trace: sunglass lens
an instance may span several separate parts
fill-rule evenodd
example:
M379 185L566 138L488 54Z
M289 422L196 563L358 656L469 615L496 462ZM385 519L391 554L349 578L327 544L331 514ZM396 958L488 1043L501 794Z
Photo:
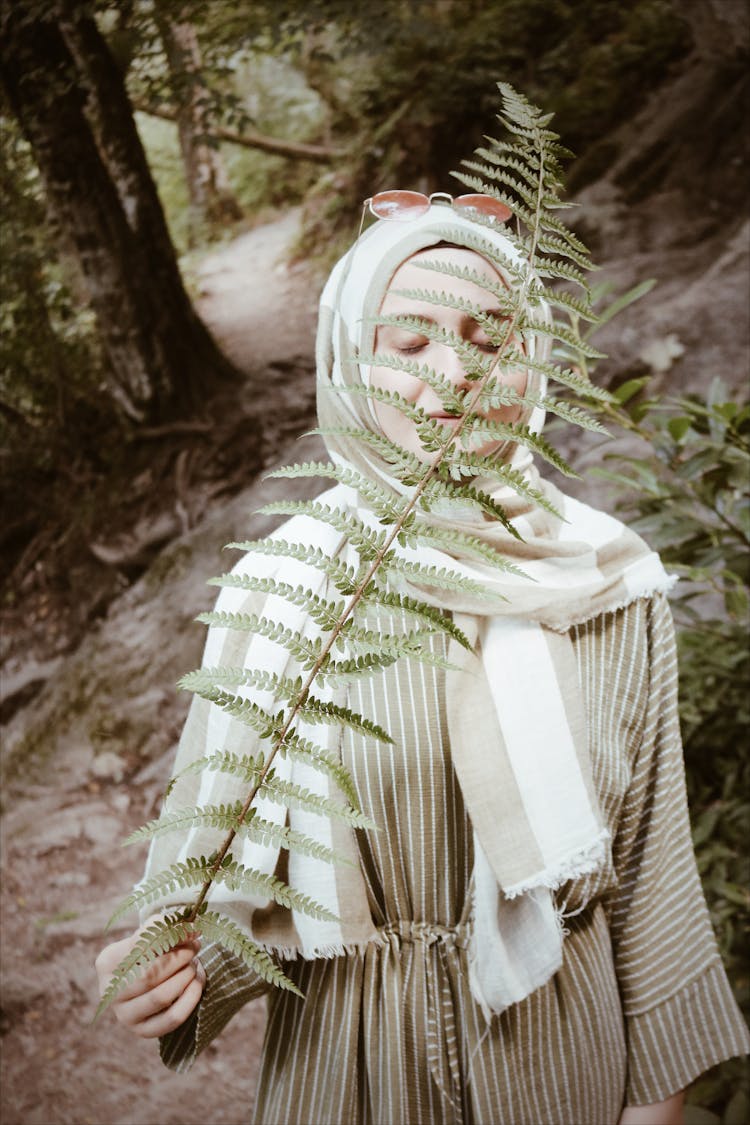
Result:
M405 190L392 190L376 194L370 201L370 209L378 218L399 221L407 221L412 220L427 212L430 206L429 199L422 193Z
M500 222L506 222L512 215L511 210L499 200L483 194L467 194L454 198L454 206L467 210L476 212L484 216Z

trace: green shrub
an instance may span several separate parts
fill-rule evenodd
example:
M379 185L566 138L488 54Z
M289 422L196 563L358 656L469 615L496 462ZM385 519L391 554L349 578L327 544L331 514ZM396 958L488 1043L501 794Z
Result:
M660 553L669 570L682 577L671 599L676 621L680 667L680 708L694 843L712 920L735 993L747 1016L750 1012L747 954L750 935L750 874L746 844L750 836L750 758L746 752L750 725L750 651L747 645L750 571L750 405L729 399L720 380L714 380L705 398L643 399L646 379L625 383L618 391L618 419L645 442L643 456L617 457L617 469L599 470L617 489L619 511ZM688 1109L687 1125L734 1124L750 1120L750 1075L742 1060L731 1060L702 1077L690 1091L689 1101L703 1110Z

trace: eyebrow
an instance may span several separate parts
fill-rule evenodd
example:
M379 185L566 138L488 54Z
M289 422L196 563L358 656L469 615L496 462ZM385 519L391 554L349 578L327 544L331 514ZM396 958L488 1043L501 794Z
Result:
M431 325L437 326L438 322L433 316L409 313L397 313L392 315L406 319L417 319ZM507 314L499 307L485 310L479 309L478 312L484 317L489 317L498 320L507 319ZM394 324L378 324L375 332L386 329L417 331L406 325ZM468 322L479 323L474 315L464 311L461 322L462 326Z

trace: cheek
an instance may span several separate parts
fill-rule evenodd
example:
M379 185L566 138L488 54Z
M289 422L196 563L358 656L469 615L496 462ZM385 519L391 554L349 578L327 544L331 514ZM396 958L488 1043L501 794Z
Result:
M421 381L406 373L392 369L388 367L372 366L370 371L369 383L371 387L398 394L412 403L418 396L424 385Z
M524 370L517 370L509 373L505 378L504 382L517 391L522 394L525 392L527 385L527 372Z

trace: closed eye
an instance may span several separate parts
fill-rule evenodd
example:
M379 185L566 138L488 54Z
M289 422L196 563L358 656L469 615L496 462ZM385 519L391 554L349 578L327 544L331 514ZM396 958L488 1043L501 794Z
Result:
M403 329L387 327L378 330L376 338L376 350L392 352L405 355L416 353L428 345L429 341L424 335Z

